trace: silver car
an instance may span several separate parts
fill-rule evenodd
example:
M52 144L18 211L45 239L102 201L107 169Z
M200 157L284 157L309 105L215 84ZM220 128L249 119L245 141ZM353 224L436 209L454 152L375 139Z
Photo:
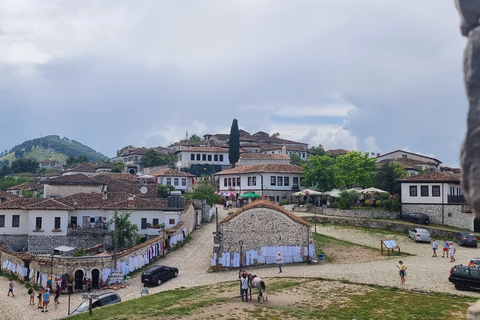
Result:
M429 232L425 229L419 228L411 228L413 229L409 230L409 237L413 239L415 242L419 241L431 243L431 236Z

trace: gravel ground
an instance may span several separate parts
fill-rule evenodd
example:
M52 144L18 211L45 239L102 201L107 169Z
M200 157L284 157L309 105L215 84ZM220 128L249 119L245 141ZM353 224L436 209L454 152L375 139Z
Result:
M215 223L205 224L197 231L192 234L192 240L184 247L169 254L158 263L178 267L180 272L178 277L170 280L160 286L149 288L150 294L182 287L191 287L238 279L238 270L233 270L216 273L209 272L212 252L212 240L215 229ZM480 291L457 291L448 280L449 271L454 263L450 263L449 259L441 257L441 250L438 257L432 257L431 245L424 243L415 243L407 237L391 236L399 245L401 250L415 255L401 258L408 268L405 289L442 292L450 294L468 295L480 298ZM319 277L395 287L400 287L397 265L399 258L361 263L337 264L302 265L284 265L282 277L294 276L301 277ZM0 298L0 319L34 319L40 317L44 319L60 319L68 316L68 295L61 296L58 310L51 303L49 312L44 314L35 306L30 306L26 288L16 285L15 290L16 294L14 298L6 296L8 289L8 280L0 276L0 288L4 288L4 298ZM317 226L317 232L344 240L372 247L380 247L380 240L385 238L385 235L359 231L332 226ZM140 297L140 292L142 285L140 281L140 273L131 278L131 284L127 288L117 290L123 301ZM457 247L456 264L467 264L472 257L480 256L480 249ZM246 270L263 278L279 276L277 266L266 268L250 268ZM83 300L80 294L73 294L71 298L71 310L75 309ZM219 218L224 218L228 212L219 206ZM442 239L436 239L440 246Z

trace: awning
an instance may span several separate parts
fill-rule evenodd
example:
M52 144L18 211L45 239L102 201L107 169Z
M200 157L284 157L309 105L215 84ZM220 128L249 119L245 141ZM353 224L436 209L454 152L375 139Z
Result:
M59 246L61 247L54 248L54 250L64 252L68 252L76 249L75 247L63 246Z

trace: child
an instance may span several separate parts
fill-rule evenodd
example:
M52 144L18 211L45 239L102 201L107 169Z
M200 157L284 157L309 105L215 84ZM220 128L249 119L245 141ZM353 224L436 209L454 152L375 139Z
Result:
M34 290L33 285L31 285L28 290L28 294L30 298L29 305L35 305L35 294Z
M10 278L9 287L7 296L11 295L9 294L12 293L13 298L14 296L13 290L14 284L13 280L14 279Z

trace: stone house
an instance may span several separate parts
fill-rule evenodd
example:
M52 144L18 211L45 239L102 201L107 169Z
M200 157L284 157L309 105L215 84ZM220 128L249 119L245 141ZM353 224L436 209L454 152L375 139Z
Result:
M55 160L41 160L43 161L38 161L38 165L40 170L45 169L59 169L63 168L62 164L59 162Z
M82 175L89 176L95 174L97 171L98 165L95 163L86 163L78 165L76 167L65 171L62 175L64 176L71 175L84 174Z
M25 195L24 194L23 192L24 190L32 192L32 196L35 197L43 192L43 185L37 183L31 182L25 182L25 183L7 188L6 191L14 195L21 196Z
M235 267L276 263L277 252L282 252L284 263L302 262L310 259L315 256L311 227L309 223L269 201L263 200L256 200L220 221L218 227L218 233L214 238L215 243L212 261L212 266L219 265L226 267Z
M401 183L401 191L402 213L408 213L419 212L429 214L432 223L438 224L442 224L474 230L474 223L475 215L470 212L469 208L464 199L462 190L461 181L458 177L446 173L435 171L406 177L395 180Z

